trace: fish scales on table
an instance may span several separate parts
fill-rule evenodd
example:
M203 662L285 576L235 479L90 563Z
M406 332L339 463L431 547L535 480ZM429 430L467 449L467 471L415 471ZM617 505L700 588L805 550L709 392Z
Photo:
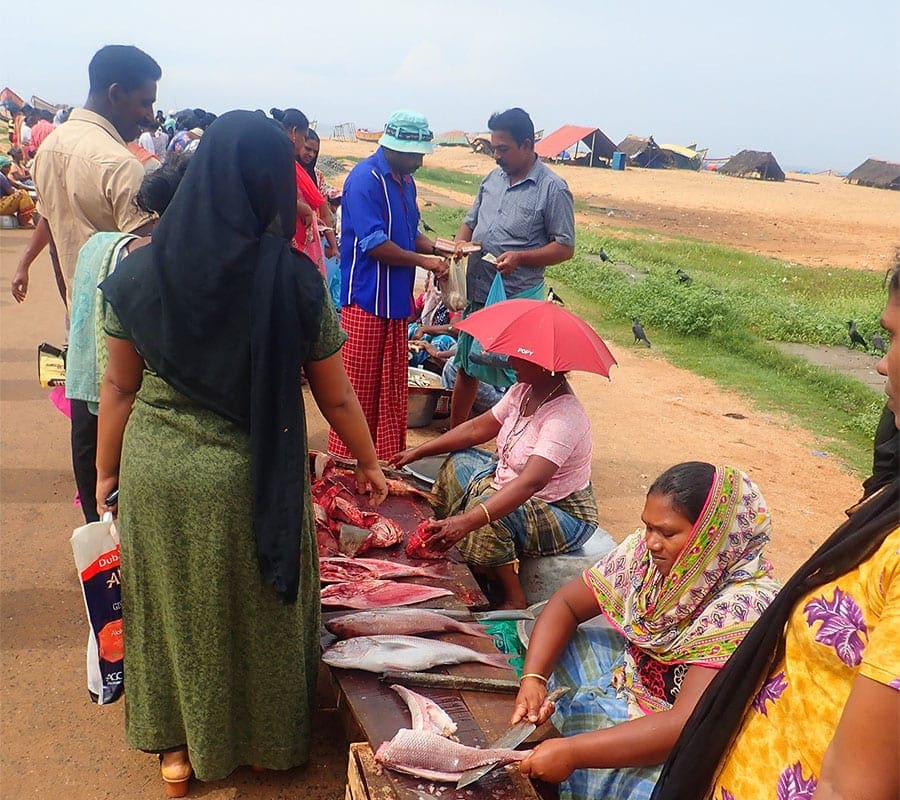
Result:
M458 726L441 706L429 698L400 685L395 684L390 686L405 702L410 712L413 730L434 733L443 737L454 739Z
M325 626L329 632L343 639L369 635L411 635L425 633L447 633L456 632L484 638L492 638L477 623L467 623L456 620L436 612L421 609L395 608L387 608L348 614L325 621Z
M362 610L367 609L410 605L454 594L449 589L387 580L362 580L332 584L321 590L321 602L323 606L339 606Z
M509 669L508 656L501 653L481 653L464 646L442 641L407 635L374 635L356 637L340 641L325 650L322 659L329 666L346 669L357 669L379 673L392 670L403 671L422 671L437 666L470 662L476 662L499 668Z
M380 746L374 756L376 763L380 766L432 781L456 782L466 771L490 764L506 764L521 761L532 752L506 749L484 749L463 745L431 732L400 729L394 737Z

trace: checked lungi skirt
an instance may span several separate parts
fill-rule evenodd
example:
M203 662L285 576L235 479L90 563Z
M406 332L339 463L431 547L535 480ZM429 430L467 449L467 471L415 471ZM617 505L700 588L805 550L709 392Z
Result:
M594 534L598 522L596 502L590 485L552 504L532 497L505 516L481 527L470 533L457 544L457 548L467 563L484 567L493 567L513 563L519 555L529 556L556 555L578 549ZM442 465L433 489L441 505L438 509L439 516L444 517L466 512L497 492L491 485L497 462L490 452L474 448L453 452Z
M408 408L408 353L407 320L383 318L368 313L355 304L341 309L341 326L349 337L342 350L343 365L359 400L373 440L378 460L385 460L406 448L406 432ZM352 454L333 429L329 431L328 450L334 455L345 458L353 458Z

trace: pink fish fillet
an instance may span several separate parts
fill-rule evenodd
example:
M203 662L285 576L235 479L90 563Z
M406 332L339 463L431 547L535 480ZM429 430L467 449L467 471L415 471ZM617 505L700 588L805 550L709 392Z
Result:
M468 770L489 764L506 764L520 761L527 757L531 751L519 751L507 749L483 749L466 746L430 732L400 729L394 737L380 746L375 755L375 761L380 765L393 770L434 781L455 782Z
M363 609L409 605L453 594L450 590L416 584L408 584L386 580L361 580L361 581L338 583L328 586L321 591L321 601L324 606L340 606L357 609Z
M435 733L440 736L453 739L458 726L446 712L434 701L401 685L394 684L390 686L406 703L411 715L413 730Z
M344 556L320 558L320 578L323 583L329 583L367 579L378 579L382 580L406 577L424 577L442 579L447 577L445 573L435 570L373 558L351 558Z

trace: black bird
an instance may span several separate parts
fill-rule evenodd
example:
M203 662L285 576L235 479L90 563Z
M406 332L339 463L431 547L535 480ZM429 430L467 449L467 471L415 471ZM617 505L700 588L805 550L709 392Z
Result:
M645 333L644 329L640 323L638 318L632 316L632 330L635 338L633 344L637 344L639 341L644 343L649 348L651 344Z
M604 249L601 247L598 254L599 257L602 262L605 262L609 260L609 256L605 253Z
M680 283L690 284L693 280L691 276L680 268L676 270L676 274Z
M872 339L872 346L874 351L879 352L883 355L886 354L887 350L885 341L879 333L874 333Z
M868 350L867 343L860 333L858 332L855 321L847 321L851 344L851 348L857 344L861 346L865 352Z
M423 227L426 232L434 232L435 228L434 230L424 219L422 221Z
M562 298L556 293L554 291L552 287L548 287L548 291L547 300L551 302L557 303L564 306L565 304Z

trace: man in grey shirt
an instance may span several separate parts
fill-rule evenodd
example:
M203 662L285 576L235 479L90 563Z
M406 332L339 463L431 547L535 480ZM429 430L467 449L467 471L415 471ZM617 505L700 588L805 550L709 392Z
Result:
M565 181L544 165L534 152L534 127L529 115L519 107L492 115L488 122L494 157L498 167L485 177L474 202L456 236L456 242L480 241L485 252L498 258L494 265L478 254L471 256L467 268L467 316L483 307L497 272L501 273L507 298L544 299L544 268L570 259L574 253L575 235L573 198ZM473 339L467 334L460 332L455 363L459 368L451 403L451 427L467 421L471 412L479 380L495 386L509 386L516 380L512 371L472 363L469 357Z

